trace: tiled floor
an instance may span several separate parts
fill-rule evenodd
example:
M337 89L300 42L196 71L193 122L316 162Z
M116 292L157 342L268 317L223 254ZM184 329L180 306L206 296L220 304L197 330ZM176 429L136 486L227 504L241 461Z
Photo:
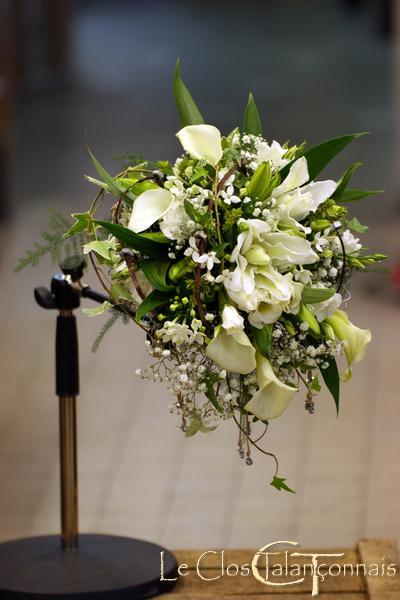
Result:
M58 530L57 402L53 394L53 342L55 314L40 309L33 303L32 288L49 282L52 270L48 261L15 277L11 272L17 258L38 236L50 205L69 213L85 204L90 193L80 174L89 168L84 147L84 128L88 126L90 142L101 159L111 167L107 158L124 149L173 156L177 149L172 138L175 126L170 89L170 71L176 55L182 56L187 77L222 128L232 126L249 86L254 86L271 136L301 140L305 133L315 140L351 130L370 129L375 133L338 161L333 174L338 174L344 165L361 157L369 163L356 184L387 187L386 196L361 208L362 218L375 227L367 237L371 245L398 255L398 226L390 174L390 152L393 144L389 92L389 50L385 42L372 34L369 20L345 17L333 2L326 2L324 11L313 11L318 3L286 2L293 18L289 20L275 7L258 19L268 28L267 36L243 19L240 40L229 34L238 26L238 14L216 6L212 25L186 7L169 13L161 3L154 14L122 2L120 11L111 11L105 3L89 3L76 22L74 44L76 86L70 92L37 99L21 106L18 121L14 186L15 218L2 240L0 335L1 372L0 441L0 539ZM167 410L168 394L161 388L136 379L134 369L147 363L140 331L116 326L95 356L89 351L100 322L80 315L82 393L79 402L81 529L141 536L175 547L258 546L275 539L295 539L308 546L353 545L360 536L398 536L399 455L397 373L399 366L397 337L400 325L399 295L389 291L389 276L373 276L374 288L366 287L371 278L356 281L350 311L353 320L372 329L374 338L365 361L356 368L353 380L343 389L341 416L337 420L332 401L322 393L315 416L306 415L300 399L271 428L266 442L280 457L282 473L298 492L294 495L278 493L268 486L273 465L259 456L251 468L243 466L235 451L236 433L230 423L206 437L184 439ZM144 35L154 24L159 36ZM211 56L221 40L225 51ZM199 47L208 32L208 48Z

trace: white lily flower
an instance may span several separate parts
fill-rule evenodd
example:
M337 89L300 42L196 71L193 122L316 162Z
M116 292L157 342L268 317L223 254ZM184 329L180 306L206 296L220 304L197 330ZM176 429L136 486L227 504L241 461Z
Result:
M276 206L285 210L287 217L300 221L304 219L310 212L315 212L321 203L325 202L333 193L337 187L337 183L331 180L316 182L311 182L305 185L309 178L307 161L305 157L300 157L292 166L287 176L283 182L273 190L272 195L276 202Z
M249 402L245 405L245 409L261 420L269 420L279 417L284 411L298 390L280 381L275 374L269 361L257 352L256 357L257 367L256 371L259 389Z
M215 167L221 159L223 152L221 141L221 133L217 128L211 125L202 124L200 125L190 125L183 128L176 134L184 149L187 152L195 159L203 160Z
M233 333L222 329L215 336L206 347L206 355L217 364L220 368L230 372L242 374L247 374L254 370L256 366L255 355L255 349L252 345L248 337L244 331L236 328Z
M311 243L307 240L301 237L284 232L273 232L264 236L264 244L271 259L272 265L278 267L284 267L292 264L297 265L312 264L318 260L318 256L312 249Z
M136 198L134 202L128 226L128 228L137 233L144 231L165 215L173 204L174 198L173 194L169 191L160 187L159 189L150 189L145 191Z
M336 310L336 312L330 317L325 320L332 328L335 334L340 340L345 342L345 347L344 349L348 365L348 368L344 376L345 380L350 379L352 374L351 367L353 363L356 363L363 359L367 345L371 340L371 330L364 330L357 327L349 321L346 311Z
M287 148L283 148L277 141L273 140L272 144L270 145L265 141L256 141L255 147L257 154L257 163L260 164L264 162L269 162L274 170L282 169L290 160L282 157L287 153Z

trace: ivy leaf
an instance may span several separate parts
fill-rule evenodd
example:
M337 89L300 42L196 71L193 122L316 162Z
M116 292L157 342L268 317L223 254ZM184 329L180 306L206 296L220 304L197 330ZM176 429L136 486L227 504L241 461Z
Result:
M200 416L196 414L195 413L192 417L191 421L185 433L185 437L191 437L195 435L200 429L202 425L202 420Z
M271 480L271 485L277 489L279 491L283 490L292 493L297 493L292 489L285 483L286 479L287 478L280 478L276 476L274 476L272 482Z
M83 253L88 254L92 251L97 252L95 253L107 260L110 260L110 251L116 249L116 243L110 240L98 241L100 240L96 240L83 245Z
M244 115L243 127L243 131L246 133L256 135L262 135L262 128L259 113L255 103L254 98L250 91Z
M115 284L111 286L110 293L114 300L118 302L120 299L128 301L132 301L133 300L132 295L128 289L122 284Z
M360 200L364 198L369 197L383 193L384 191L383 189L375 190L350 189L349 189L343 191L340 196L336 197L335 200L337 203L341 203L354 202Z
M338 182L335 192L330 196L335 199L341 196L341 195L345 190L356 169L360 167L364 163L360 162L355 162L347 169L341 178Z
M110 233L115 237L125 246L136 250L152 258L159 258L165 255L167 251L167 245L171 240L163 241L153 239L144 235L140 235L135 233L129 229L120 225L112 223L108 221L95 220L92 222L102 227L109 233Z
M327 356L324 360L330 365L325 369L320 369L321 374L328 389L332 395L334 399L338 415L339 411L340 389L340 378L337 366L336 359Z
M347 221L347 227L353 231L354 231L358 233L364 233L368 231L369 227L360 223L358 219L355 217L352 219Z
M154 290L146 296L138 307L136 311L136 321L140 321L144 316L156 308L165 304L169 301L171 297L171 293L162 292L158 290Z
M314 180L330 161L348 145L353 141L367 134L369 132L360 132L330 139L306 151L302 154L307 160L309 175L309 181ZM292 165L298 157L297 157L283 167L280 172L282 178L286 177Z
M264 357L268 358L270 351L272 343L272 336L273 324L267 324L261 329L255 328L253 329L254 333L256 346L258 350Z
M330 298L334 295L335 291L333 288L316 288L308 286L304 286L302 294L302 303L306 304L310 304L322 302Z
M72 216L75 220L71 227L64 233L63 237L66 238L70 237L86 230L91 220L91 217L88 211L84 213L73 213Z
M173 286L167 282L167 273L170 266L170 262L168 261L149 260L141 262L141 268L145 276L154 289L161 291L169 291L173 289Z
M110 302L106 301L105 300L102 304L93 308L86 308L82 309L82 312L88 316L92 317L94 316L98 316L102 314L114 306Z
M175 66L174 79L174 93L177 107L180 118L181 127L192 125L203 124L204 120L193 99L188 89L181 78L180 73L180 60L178 59Z

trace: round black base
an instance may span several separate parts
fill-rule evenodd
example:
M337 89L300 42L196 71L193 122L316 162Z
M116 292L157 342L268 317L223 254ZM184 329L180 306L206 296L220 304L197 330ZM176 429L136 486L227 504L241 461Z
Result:
M161 552L164 551L163 560L164 565L163 572L165 580L176 578L177 566L175 558L170 552L155 544L140 540L113 536L89 534L79 536L79 549L72 551L61 551L60 546L60 537L50 536L24 539L0 544L0 600L25 600L32 599L57 600L65 598L90 600L95 599L143 599L159 595L172 589L174 582L160 581L161 573Z

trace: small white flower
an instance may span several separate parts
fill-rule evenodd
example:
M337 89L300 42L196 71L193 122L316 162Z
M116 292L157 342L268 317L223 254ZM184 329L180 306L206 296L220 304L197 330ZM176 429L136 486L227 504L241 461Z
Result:
M226 188L226 189L221 191L219 194L220 196L227 205L236 204L240 203L241 201L240 197L236 196L234 192L234 188L232 184L229 184Z
M210 251L210 252L202 254L195 259L192 253L192 258L195 262L199 263L202 267L202 268L206 267L208 271L211 271L215 264L219 264L220 262L219 258L217 256L215 251Z

